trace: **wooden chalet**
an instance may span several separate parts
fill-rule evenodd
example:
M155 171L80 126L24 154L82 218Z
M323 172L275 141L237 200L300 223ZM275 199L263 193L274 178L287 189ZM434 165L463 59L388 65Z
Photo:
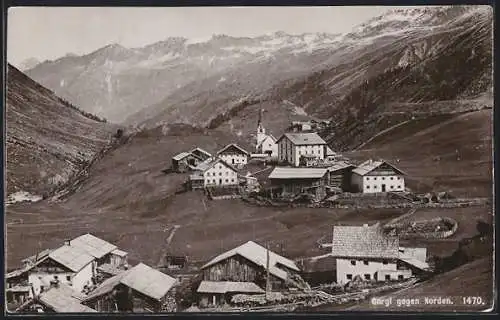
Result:
M251 282L262 288L266 287L267 260L267 249L253 241L249 241L214 258L201 267L203 280L210 281ZM269 250L269 282L271 289L275 290L284 289L290 287L301 287L295 280L300 271L296 264L292 261Z
M134 267L104 281L84 299L83 303L95 309L100 312L172 312L176 310L174 285L176 285L176 280L168 275L152 268L142 263Z
M276 167L271 173L268 178L270 179L272 187L281 189L281 194L283 197L294 196L301 194L307 194L311 195L318 201L326 197L326 187L328 184L328 168L303 168L281 167Z

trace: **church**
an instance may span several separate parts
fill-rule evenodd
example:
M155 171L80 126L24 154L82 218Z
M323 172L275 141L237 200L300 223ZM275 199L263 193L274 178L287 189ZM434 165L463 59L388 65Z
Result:
M261 109L259 113L259 117L257 126L256 143L256 153L261 154L266 154L273 158L278 158L278 147L276 138L270 134L266 134L266 130L262 124L262 116L263 110Z

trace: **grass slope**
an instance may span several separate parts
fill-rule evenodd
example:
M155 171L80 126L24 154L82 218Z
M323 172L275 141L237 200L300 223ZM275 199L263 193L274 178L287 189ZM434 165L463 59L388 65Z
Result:
M35 82L14 67L9 65L7 77L7 97L6 122L7 142L6 146L7 172L7 194L19 191L25 191L40 195L50 192L58 184L64 182L108 142L115 128L108 124L93 119L69 105L58 97L54 93Z

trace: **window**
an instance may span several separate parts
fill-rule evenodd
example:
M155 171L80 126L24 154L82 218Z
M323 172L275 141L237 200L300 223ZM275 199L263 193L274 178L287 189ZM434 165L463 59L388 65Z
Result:
M228 181L228 179L225 179L226 184Z
M388 261L387 260L383 260L382 264L383 263L385 265L389 264L388 263Z
M369 274L364 274L364 278L367 280L370 280L371 279L371 275Z
M67 281L71 281L71 276L67 275L66 278Z
M346 276L347 280L352 280L353 277L352 274L347 274Z
M386 274L388 275L385 275L385 280L388 281L390 280L390 275Z
M374 185L374 189L378 188L377 187L377 185Z
M366 177L366 180L370 180L370 178L368 177Z
M391 185L390 188L393 189L395 187Z
M397 180L400 180L401 178L402 177L397 177Z
M385 177L382 177L382 180L385 180Z
M377 177L372 178L375 180L377 180Z
M370 186L368 185L365 187L368 189L370 189Z
M231 182L234 182L234 179L231 179Z
M351 265L356 265L356 261L355 260L351 260Z
M222 176L222 172L219 172L219 176Z
M398 280L403 280L404 279L403 275L398 275Z
M390 177L390 180L393 180L393 177Z
M364 265L369 265L369 264L368 260L365 260L363 261Z

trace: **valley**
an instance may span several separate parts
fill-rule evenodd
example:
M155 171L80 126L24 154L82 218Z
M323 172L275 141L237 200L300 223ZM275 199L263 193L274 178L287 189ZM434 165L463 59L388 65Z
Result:
M332 238L332 226L355 226L384 224L407 213L409 208L356 208L289 206L258 206L240 199L212 200L201 190L182 190L182 184L190 180L190 173L169 172L173 157L198 146L213 154L232 142L254 154L257 124L261 113L264 127L277 139L295 121L328 121L317 133L332 150L357 164L369 159L389 161L405 173L405 186L414 193L445 192L459 198L493 198L493 151L492 10L488 7L471 10L457 6L432 9L408 9L396 10L366 22L347 34L312 34L292 35L280 32L250 38L215 35L208 41L196 42L174 37L140 48L128 48L113 44L86 55L69 55L53 61L26 61L25 74L9 64L7 93L6 196L35 197L36 201L12 202L6 208L6 265L8 270L20 267L22 259L88 232L127 250L130 264L142 262L159 269L164 255L186 256L193 265L200 266L215 256L248 241L270 244L272 250L295 261L328 253L317 241ZM491 299L493 246L486 242L473 259L402 291L394 293L393 297L458 295L456 290L467 289L462 293ZM460 248L463 240L477 235L477 220L493 225L493 207L488 205L450 208L419 207L411 217L413 221L446 217L459 223L456 231L451 237L401 241L403 245L425 247L429 258L445 258ZM244 167L250 173L275 166L269 162ZM72 191L57 200L54 194L73 182ZM368 302L360 302L352 310L378 309ZM322 311L337 310L327 305ZM116 144L118 132L123 141Z

